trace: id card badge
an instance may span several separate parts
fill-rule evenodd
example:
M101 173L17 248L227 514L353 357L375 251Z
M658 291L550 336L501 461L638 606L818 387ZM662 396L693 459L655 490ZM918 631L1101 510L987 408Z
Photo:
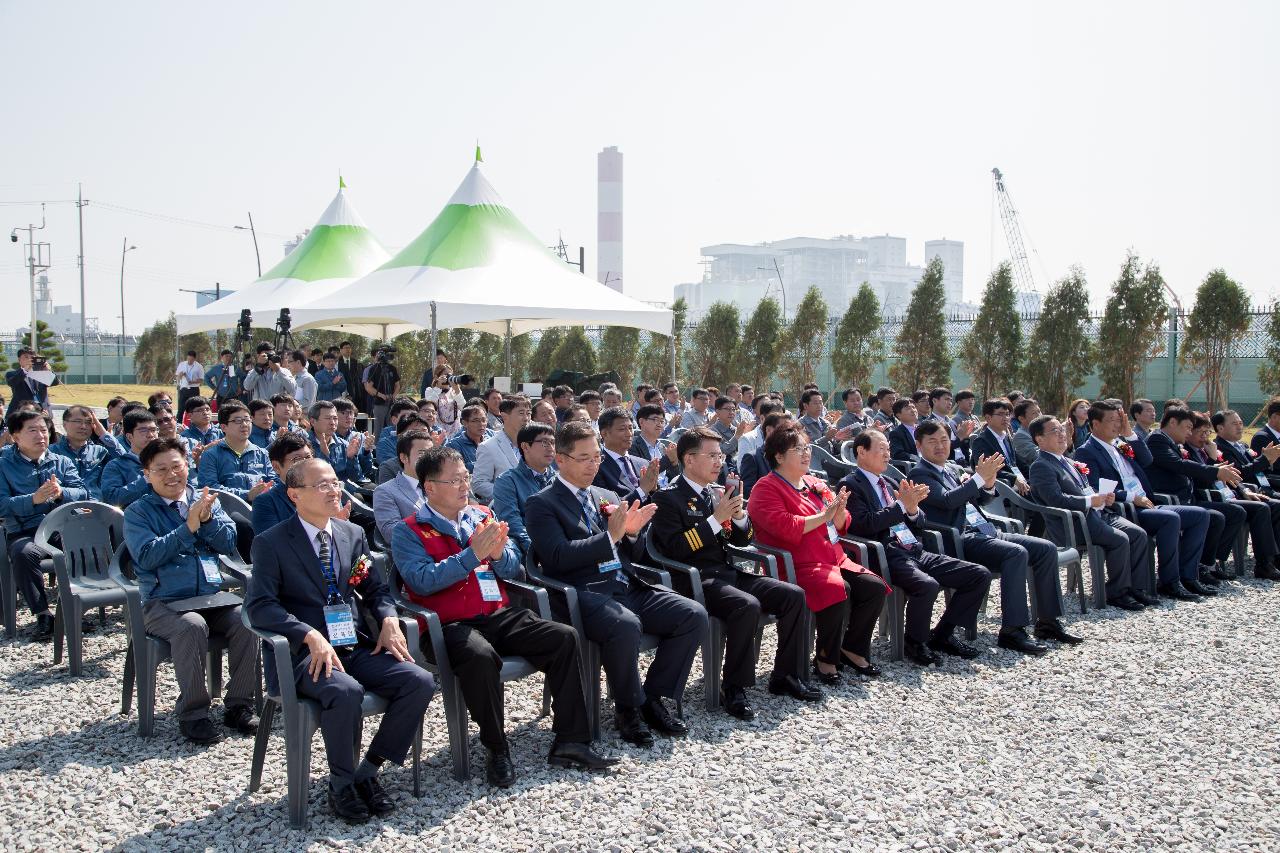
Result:
M351 609L347 604L327 605L323 610L329 643L335 647L353 645L357 642L355 622Z
M199 558L204 578L206 582L220 585L223 580L218 562L216 558L207 556L200 556Z
M918 545L919 543L917 539L906 523L898 523L893 525L890 529L891 534L896 538L901 547L908 548Z
M974 529L986 536L995 537L996 533L994 526L976 507L971 504L966 504L966 522L969 527Z
M489 602L501 601L502 594L494 572L489 569L477 569L476 573L480 588L483 600Z
M598 564L598 570L600 574L610 573L614 573L617 579L621 580L625 577L622 573L622 564L617 554L615 546L611 542L612 555L611 559Z
M1225 499L1229 500L1234 496L1229 487L1220 480L1215 482L1215 487L1224 498Z
M826 524L827 537L832 544L839 542L839 534L835 525L834 522L829 521Z
M1264 488L1270 488L1270 483L1266 475L1262 473L1256 473L1256 480L1258 485Z
M1082 494L1086 497L1093 497L1096 493L1092 486L1086 483L1081 486Z
M1145 492L1139 480L1135 477L1130 476L1123 479L1123 486L1129 499L1133 499L1145 497Z

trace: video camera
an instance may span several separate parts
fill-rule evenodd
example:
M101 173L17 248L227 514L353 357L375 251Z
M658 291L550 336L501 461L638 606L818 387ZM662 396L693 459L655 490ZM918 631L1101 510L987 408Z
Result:
M395 357L397 350L393 345L386 344L376 348L375 353L375 359L380 362L390 361Z

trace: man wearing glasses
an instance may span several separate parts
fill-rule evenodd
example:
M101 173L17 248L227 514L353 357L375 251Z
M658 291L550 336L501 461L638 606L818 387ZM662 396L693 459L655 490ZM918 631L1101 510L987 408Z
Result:
M17 586L36 620L32 639L42 641L51 639L54 619L49 607L40 562L48 555L34 544L33 537L45 515L63 502L88 499L89 495L72 460L49 452L49 432L42 413L19 409L7 416L6 425L15 442L13 448L0 455L0 514L4 519L10 564Z
M682 696L692 661L708 628L707 612L701 605L643 579L630 564L636 537L657 509L655 504L621 503L616 494L591 485L603 459L594 432L588 424L566 422L556 436L556 462L560 472L546 489L529 498L525 508L526 525L542 573L577 588L586 638L601 645L601 657L616 706L616 725L621 736L633 745L650 746L653 742L651 727L668 736L684 736L689 728L665 706L664 699ZM641 635L647 633L660 637L657 652L642 686L637 664Z
M604 412L599 419L599 428L604 447L602 462L595 476L593 484L621 496L627 502L636 501L645 502L657 487L661 464L651 460L644 464L628 455L633 440L631 422L623 408L617 407Z
M707 425L720 436L720 448L725 457L729 469L736 472L738 468L738 460L739 440L753 424L744 418L739 417L741 410L736 402L728 397L718 397L715 403L714 417Z
M87 406L73 405L64 410L62 420L64 435L49 448L50 452L70 459L75 466L91 500L101 500L101 479L106 466L111 460L125 454L127 449L114 437L110 435Z
M460 418L464 428L447 441L445 446L457 451L462 455L468 472L474 471L479 446L492 435L487 428L487 416L485 408L480 405L468 405L461 410Z
M129 444L129 451L108 462L102 474L102 500L123 509L146 493L150 487L144 477L139 455L145 447L159 436L159 428L154 415L145 410L135 409L125 415L123 423L124 440Z
M661 406L653 403L641 406L637 411L638 434L634 436L629 451L631 456L648 461L659 460L660 473L666 473L675 467L675 445L670 445L665 449L658 444L666 425L666 420Z
M554 477L555 431L546 424L532 421L517 433L517 443L521 452L521 462L498 477L494 485L491 506L496 517L508 525L508 534L519 550L522 558L528 554L531 546L524 519L524 511L527 499L546 488Z
M248 407L238 401L229 400L218 411L218 421L225 434L223 440L211 445L202 452L198 468L198 482L201 487L214 488L226 491L251 503L270 487L274 476L268 452L250 442L250 433L254 425Z
M491 509L468 502L470 478L460 454L449 448L429 448L415 467L426 502L392 532L392 549L408 598L438 614L452 672L459 679L464 702L480 729L480 738L487 751L486 772L490 785L510 788L516 776L504 728L501 674L503 655L519 655L546 674L546 685L552 696L554 741L547 759L551 765L599 771L617 763L594 752L581 677L577 637L572 627L540 618L524 607L510 606L505 585L521 575L521 559L504 522L494 520ZM434 649L428 639L422 643L423 653L434 660ZM420 620L424 638L427 626Z
M197 395L188 398L184 406L184 413L187 417L189 424L186 429L182 431L181 436L192 441L199 446L206 446L222 438L223 434L220 428L212 423L212 413L208 401L202 397Z
M999 454L1004 457L1005 463L997 475L999 479L1011 485L1023 496L1029 494L1030 488L1026 479L1016 465L1017 456L1013 446L1010 424L1013 409L1006 399L993 398L983 403L982 413L986 423L984 427L973 434L970 441L970 455L972 459Z

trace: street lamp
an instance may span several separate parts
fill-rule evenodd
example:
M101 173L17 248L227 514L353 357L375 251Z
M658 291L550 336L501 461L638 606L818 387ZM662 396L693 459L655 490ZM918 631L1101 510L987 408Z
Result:
M252 236L255 250L255 256L257 263L258 277L262 277L262 270L259 249L253 222L251 212L248 212L249 226L237 225L233 226L235 230L249 230Z
M121 332L118 347L118 359L123 359L123 345L125 337L125 301L124 280L125 259L127 252L135 249L138 247L129 245L127 237L125 237L122 244L122 252L120 286L121 322ZM116 368L119 369L119 362Z

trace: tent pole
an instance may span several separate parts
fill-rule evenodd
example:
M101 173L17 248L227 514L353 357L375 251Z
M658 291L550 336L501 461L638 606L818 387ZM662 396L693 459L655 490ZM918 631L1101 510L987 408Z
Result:
M512 360L512 333L511 322L508 318L506 322L505 349L505 372L508 377L511 377L513 367Z
M427 363L429 371L433 371L436 363L435 359L437 350L437 306L435 300L430 303L431 322L430 341L430 348Z
M672 334L669 339L670 341L670 375L668 381L673 382L679 382L676 375L676 366L677 362L676 349L676 342L674 336L674 316L672 323L673 323Z

